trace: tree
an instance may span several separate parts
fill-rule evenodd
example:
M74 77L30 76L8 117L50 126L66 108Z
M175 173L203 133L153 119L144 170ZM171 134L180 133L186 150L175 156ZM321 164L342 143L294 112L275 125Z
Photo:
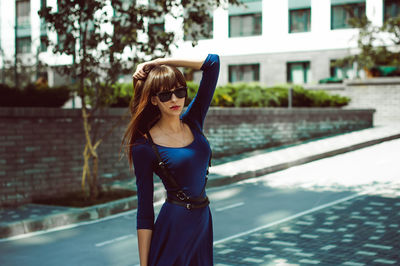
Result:
M359 52L358 54L348 56L336 61L333 65L341 67L351 65L357 63L358 70L363 69L369 72L373 75L380 75L383 70L387 67L394 71L400 67L400 55L399 51L400 47L400 17L391 18L387 19L383 25L379 27L372 24L367 17L364 17L360 19L353 18L350 23L355 27L359 28L359 32L357 38L357 44Z
M97 149L101 143L111 132L99 137L97 133L100 125L94 117L97 112L115 101L114 85L121 74L131 74L134 65L145 59L164 56L170 53L170 49L176 40L174 32L167 32L154 26L167 14L175 18L183 18L184 23L183 28L186 35L190 32L194 46L199 35L208 35L202 24L208 11L226 2L221 0L150 0L149 4L143 5L139 1L121 0L58 0L58 7L56 11L49 7L43 7L38 14L45 20L49 30L57 33L58 41L48 43L56 54L65 54L72 57L72 64L66 65L59 68L62 74L70 76L76 83L76 89L82 101L81 111L86 143L84 149L84 165L82 175L82 191L91 199L97 198L99 192L97 179L99 155L97 153ZM228 0L229 3L238 4L238 0ZM86 189L86 179L89 184L89 190Z

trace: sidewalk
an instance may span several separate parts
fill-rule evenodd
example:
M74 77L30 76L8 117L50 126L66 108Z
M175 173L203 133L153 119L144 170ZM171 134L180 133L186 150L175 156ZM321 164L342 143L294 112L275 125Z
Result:
M385 141L400 138L400 126L395 127L382 126L310 141L296 145L255 151L229 157L212 160L214 165L210 170L208 187L220 186L246 179L263 175L285 169L295 165L301 164L373 145ZM0 240L12 237L17 237L32 232L49 229L80 222L94 220L114 214L133 209L137 207L137 197L132 197L86 208L73 208L32 204L24 205L14 209L0 209ZM160 181L155 186L155 201L162 199L165 193ZM116 181L113 186L135 188L134 179L126 181Z

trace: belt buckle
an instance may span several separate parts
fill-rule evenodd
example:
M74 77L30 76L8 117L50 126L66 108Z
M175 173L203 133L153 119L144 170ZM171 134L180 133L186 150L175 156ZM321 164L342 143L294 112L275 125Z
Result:
M180 199L182 201L186 200L188 198L184 192L182 191L178 191L176 195L178 199Z

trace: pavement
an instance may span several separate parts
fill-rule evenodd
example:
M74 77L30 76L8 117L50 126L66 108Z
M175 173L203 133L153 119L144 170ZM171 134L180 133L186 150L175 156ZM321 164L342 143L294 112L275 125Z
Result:
M235 237L214 244L214 258L215 266L240 265L346 265L353 266L376 265L400 265L400 202L399 198L359 195L303 213L294 217L290 217L284 221L265 226L251 232L245 232Z
M378 126L368 129L317 139L296 144L261 150L213 160L213 165L210 169L209 181L207 187L216 187L275 172L297 165L374 145L382 142L400 138L400 126ZM35 204L28 204L10 209L0 209L0 241L7 241L25 236L38 231L48 230L84 221L94 220L132 209L137 208L137 198L135 196L103 204L84 208L73 208ZM249 254L254 254L238 265L247 265L244 263L257 263L257 250L263 253L264 259L270 260L271 264L264 265L278 265L280 259L273 255L276 248L281 248L281 252L290 252L290 256L284 257L295 265L305 263L312 264L317 261L328 263L330 258L322 256L324 252L328 254L329 249L338 248L338 244L330 243L331 238L327 238L326 250L319 250L322 246L311 248L313 239L324 239L321 236L330 232L351 246L350 237L330 230L325 223L340 215L334 215L328 212L340 212L340 208L321 213L317 211L308 217L314 222L306 224L292 224L289 220L287 226L276 228L282 236L279 241L267 237L268 242L264 241L262 246L258 245L263 234L262 230L246 236ZM241 254L226 247L221 243L216 245L216 263L220 265L235 265L228 261L235 260L235 254ZM297 227L307 225L321 230L318 235L305 233L304 243L294 238L285 240L292 233L280 232L284 228L292 228L297 231ZM364 258L369 254L387 249L396 250L398 255L399 246L389 246L377 247L372 241L370 245L365 247L365 254L357 254ZM111 186L135 189L134 178L127 180L117 180ZM377 228L382 231L381 238L386 238L386 233L393 229L400 233L398 226L400 216L389 217L398 221L388 225L390 230ZM155 202L165 197L165 192L160 182L155 182ZM398 202L385 201L385 208L398 215L400 206ZM392 261L400 262L390 257L382 257L381 261L375 263L391 264ZM345 265L365 265L356 261L344 261ZM364 210L370 202L376 202L366 196ZM246 240L239 238L231 240L233 244ZM361 197L353 200L356 207ZM265 251L271 250L270 257L266 257ZM352 200L342 204L352 204ZM362 237L366 236L365 232L361 232ZM379 227L378 223L370 226ZM294 246L292 241L297 241ZM373 224L380 221L372 221ZM292 243L287 245L283 242ZM374 234L369 237L376 237ZM362 216L354 214L353 216Z

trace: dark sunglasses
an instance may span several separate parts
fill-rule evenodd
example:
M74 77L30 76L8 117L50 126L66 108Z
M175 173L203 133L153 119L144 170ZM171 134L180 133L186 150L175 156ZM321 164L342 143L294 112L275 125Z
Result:
M187 93L187 87L180 87L172 91L170 91L160 92L156 94L161 102L165 102L169 101L172 97L172 94L176 94L174 95L178 98L182 98L186 97Z

